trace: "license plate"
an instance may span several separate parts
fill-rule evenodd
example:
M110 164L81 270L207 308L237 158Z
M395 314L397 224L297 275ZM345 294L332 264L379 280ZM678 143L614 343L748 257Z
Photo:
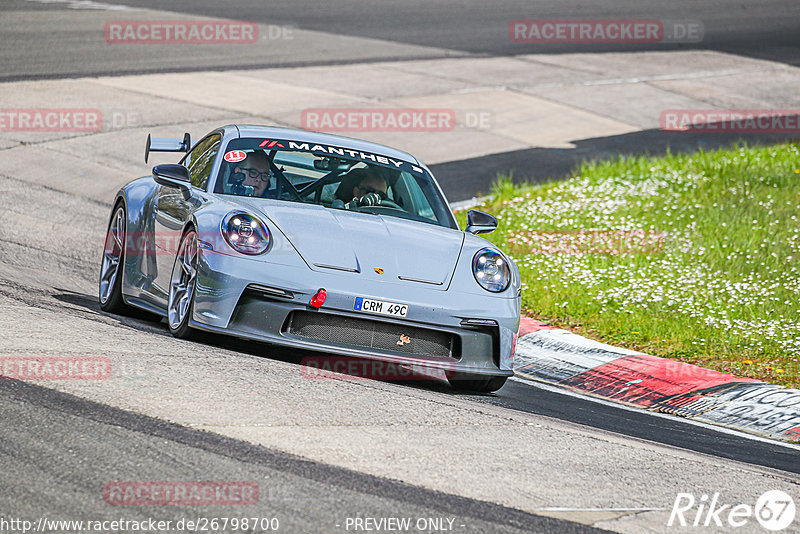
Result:
M397 317L406 317L408 312L408 305L401 304L385 301L356 297L354 304L354 310L362 312Z

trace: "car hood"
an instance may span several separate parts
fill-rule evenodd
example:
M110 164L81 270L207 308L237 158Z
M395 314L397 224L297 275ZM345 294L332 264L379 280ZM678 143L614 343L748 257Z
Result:
M250 200L251 204L282 231L312 270L323 272L365 273L371 276L381 276L386 282L407 283L429 283L431 288L446 289L454 272L464 239L464 234L456 230L390 216L331 209L316 205L267 200ZM377 270L383 269L383 274L378 275Z

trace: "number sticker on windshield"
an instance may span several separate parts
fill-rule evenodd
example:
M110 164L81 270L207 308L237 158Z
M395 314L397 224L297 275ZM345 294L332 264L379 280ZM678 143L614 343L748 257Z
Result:
M232 163L241 162L239 161L245 160L247 156L245 152L240 150L233 150L227 152L224 156L225 161Z

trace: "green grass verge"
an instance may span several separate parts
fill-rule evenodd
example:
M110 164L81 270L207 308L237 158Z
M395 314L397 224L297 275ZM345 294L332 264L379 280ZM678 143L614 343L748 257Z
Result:
M494 214L499 220L499 229L486 237L515 259L523 277L523 311L529 315L612 344L737 375L800 388L800 148L797 143L765 147L751 147L660 157L630 157L608 162L584 164L572 179L538 186L513 186L509 177L499 177L491 197L477 208ZM466 212L456 213L463 228Z

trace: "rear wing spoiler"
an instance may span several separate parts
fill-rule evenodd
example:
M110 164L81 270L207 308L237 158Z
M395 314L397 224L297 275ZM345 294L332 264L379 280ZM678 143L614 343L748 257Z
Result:
M188 132L184 134L183 139L165 138L151 138L151 134L148 134L145 151L145 163L149 162L148 161L150 151L157 152L188 152L191 147L191 138Z

